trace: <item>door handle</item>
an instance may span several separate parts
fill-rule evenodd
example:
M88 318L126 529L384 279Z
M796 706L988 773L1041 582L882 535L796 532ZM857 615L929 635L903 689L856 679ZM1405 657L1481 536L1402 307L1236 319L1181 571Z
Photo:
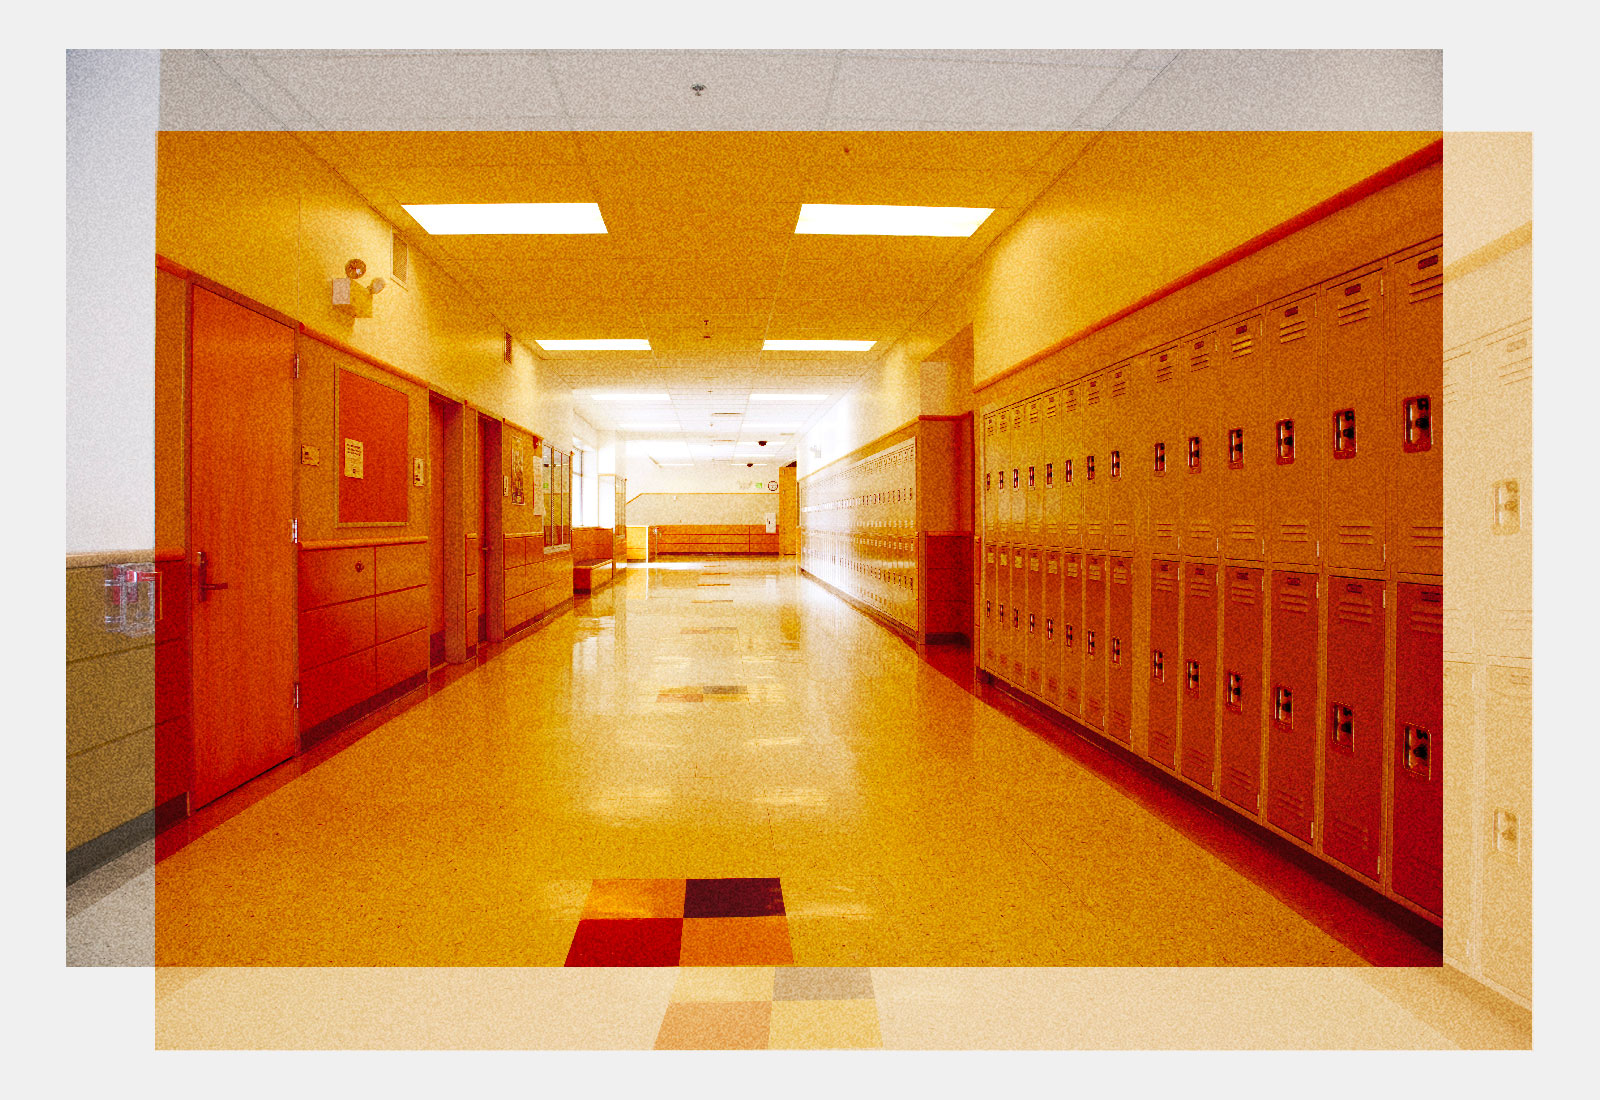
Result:
M200 602L205 602L208 598L208 593L213 591L224 590L230 586L226 583L209 583L208 578L208 565L207 556L204 551L197 551L197 566L199 598Z

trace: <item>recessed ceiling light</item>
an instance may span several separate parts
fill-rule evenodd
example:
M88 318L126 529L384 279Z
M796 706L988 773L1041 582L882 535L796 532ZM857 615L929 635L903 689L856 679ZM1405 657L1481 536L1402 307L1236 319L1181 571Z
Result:
M670 399L667 393L631 393L593 392L587 395L592 399L598 401L666 401Z
M746 433L759 431L790 432L797 431L801 425L793 423L779 424L758 423L754 424L745 424L741 427Z
M827 400L828 395L822 394L751 394L749 400L753 401L776 402L819 402Z
M403 208L431 235L497 234L605 234L607 230L596 203L485 203L481 204L402 204Z
M544 350L590 351L613 350L652 350L648 339L602 339L580 340L541 340L534 341Z
M764 340L762 350L767 351L866 351L873 347L876 341L841 340Z
M879 205L802 204L795 232L800 234L873 235L963 237L972 235L992 212L992 208L942 207Z
M626 423L619 426L617 430L628 431L650 431L654 432L665 431L676 431L680 430L676 423L668 421L657 421L653 422Z

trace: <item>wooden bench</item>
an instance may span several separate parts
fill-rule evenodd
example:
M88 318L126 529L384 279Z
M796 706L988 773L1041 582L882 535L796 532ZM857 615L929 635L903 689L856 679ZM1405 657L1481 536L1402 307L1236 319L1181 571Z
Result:
M613 559L609 558L589 559L576 562L573 568L573 591L578 592L590 592L602 587L613 579L614 573Z

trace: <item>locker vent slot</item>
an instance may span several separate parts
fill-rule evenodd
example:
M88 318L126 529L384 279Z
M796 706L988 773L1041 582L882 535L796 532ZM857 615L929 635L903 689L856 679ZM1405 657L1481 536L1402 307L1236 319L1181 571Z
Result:
M1370 292L1365 288L1370 280L1345 286L1336 300L1335 309L1336 324L1341 326L1354 324L1371 319L1373 302Z
M1243 324L1235 327L1229 341L1229 353L1230 359L1240 359L1252 354L1255 349L1255 334L1250 324Z
M1103 537L1104 529L1102 523L1091 521L1086 525L1089 539L1098 541Z
M1371 847L1369 830L1345 821L1333 815L1327 823L1327 839L1341 842L1341 846L1347 850L1366 851Z
M1111 570L1111 580L1113 584L1127 584L1129 579L1129 569L1120 561L1112 563Z
M1100 400L1100 396L1098 380L1094 380L1088 384L1087 395L1087 405L1093 405L1098 404Z
M1111 533L1113 538L1131 539L1133 535L1133 528L1131 523L1126 521L1113 521L1111 528Z
M1438 526L1413 525L1408 532L1411 545L1416 549L1442 552L1444 539L1443 526Z
M1279 525L1278 538L1281 542L1297 544L1309 544L1312 540L1310 532L1311 528L1310 522L1281 521Z
M1058 406L1058 401L1056 396L1052 394L1046 397L1044 415L1046 419L1052 418L1057 414Z
M1225 788L1236 791L1248 791L1255 787L1255 777L1248 771L1234 764L1229 764L1224 767L1225 774ZM1253 806L1255 800L1253 796L1250 800Z
M1309 316L1302 307L1297 305L1286 308L1278 316L1278 339L1280 343L1287 343L1304 338L1308 333Z
M1065 392L1062 405L1063 411L1068 412L1076 410L1077 406L1077 392L1076 388L1070 388Z
M1531 336L1525 333L1520 336L1501 342L1497 348L1498 356L1497 373L1502 385L1510 385L1531 379L1532 366L1531 345Z
M1230 603L1245 606L1254 606L1257 600L1257 586L1254 579L1247 574L1242 576L1230 575L1228 586L1228 599Z
M1188 585L1188 593L1191 598L1210 599L1215 595L1211 577L1199 569L1190 574Z
M1408 275L1408 299L1412 304L1442 296L1443 269L1439 262L1439 254L1435 252L1417 259Z
M1302 589L1286 587L1279 591L1277 603L1277 611L1305 615L1311 613L1312 601L1310 593Z
M1124 371L1118 370L1113 376L1111 391L1111 396L1114 398L1124 396L1127 390L1127 382Z
M1215 533L1210 521L1194 520L1189 525L1189 539L1203 542L1214 542Z
M1067 521L1064 525L1067 537L1074 545L1079 540L1081 533L1081 525L1076 521ZM1071 480L1069 471L1068 481Z
M1163 540L1170 541L1177 538L1177 529L1176 524L1169 522L1163 522L1157 521L1153 526L1154 537L1158 540Z
M1066 571L1067 576L1071 577L1075 577L1079 576L1080 566L1078 561L1074 559L1067 562Z
M1189 357L1189 371L1194 372L1208 369L1211 365L1209 340L1202 339L1194 342L1191 346Z
M1102 579L1102 569L1099 563L1095 561L1090 561L1088 565L1088 579L1092 581L1097 581Z
M1158 564L1153 574L1152 584L1155 591L1167 593L1174 593L1177 589L1177 574L1175 569L1165 568Z
M1412 606L1409 618L1409 626L1411 630L1421 633L1434 634L1442 636L1444 631L1444 618L1442 606L1435 604L1430 606L1415 602Z
M1350 592L1347 585L1347 590L1339 596L1336 605L1335 616L1338 621L1362 625L1370 625L1374 623L1377 610L1374 606L1370 596L1363 591L1357 592Z
M1256 543L1259 539L1258 530L1255 523L1248 521L1234 521L1230 526L1230 539L1236 542L1247 543Z
M1310 808L1305 798L1292 792L1280 790L1269 793L1270 815L1274 821L1304 821L1310 817Z
M1375 546L1378 542L1375 525L1369 524L1341 523L1336 525L1336 536L1339 543L1345 546Z
M1159 383L1170 381L1173 374L1173 357L1171 353L1164 353L1156 357L1154 375L1155 381Z

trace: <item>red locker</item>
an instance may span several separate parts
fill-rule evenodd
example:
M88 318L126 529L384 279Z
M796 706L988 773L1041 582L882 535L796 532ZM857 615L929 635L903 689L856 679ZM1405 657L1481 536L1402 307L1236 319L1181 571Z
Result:
M1064 443L1062 437L1061 397L1059 391L1051 391L1042 398L1041 426L1039 436L1039 460L1042 464L1039 474L1043 504L1043 546L1054 548L1062 547L1062 484L1060 480L1061 464Z
M1224 569L1223 618L1222 698L1220 752L1221 795L1252 815L1259 811L1261 736L1261 703L1264 626L1261 569L1230 566Z
M1044 553L1043 583L1043 622L1041 628L1041 658L1043 681L1043 698L1050 705L1059 709L1062 705L1061 690L1061 594L1062 584L1060 551L1050 550Z
M1044 639L1044 588L1043 551L1030 547L1026 552L1026 596L1024 604L1024 688L1036 697L1043 697Z
M1209 557L1218 554L1221 482L1226 466L1221 376L1218 366L1217 334L1214 330L1190 337L1183 343L1181 371L1182 437L1178 459L1183 463L1180 485L1180 506L1182 517L1181 549L1185 554Z
M1043 535L1043 494L1044 472L1041 455L1043 430L1043 398L1032 398L1025 403L1025 417L1020 435L1021 447L1020 461L1024 521L1022 538L1030 545L1039 546Z
M1389 269L1389 406L1384 431L1391 439L1385 446L1391 456L1392 510L1395 521L1393 552L1396 570L1442 576L1443 526L1443 496L1441 423L1443 376L1443 283L1441 242L1436 241L1393 259Z
M1256 314L1233 320L1219 328L1219 352L1222 362L1223 419L1221 441L1225 448L1224 467L1220 472L1220 532L1224 557L1237 561L1265 561L1265 508L1273 450L1267 443L1274 434L1268 399L1263 387L1262 315Z
M1330 580L1329 620L1327 634L1327 697L1322 733L1324 822L1323 851L1333 858L1369 878L1378 880L1381 843L1385 621L1381 582L1333 576Z
M1083 549L1084 510L1082 466L1083 450L1083 413L1080 406L1082 386L1075 385L1064 388L1061 395L1059 438L1059 464L1055 474L1061 493L1061 530L1063 546L1070 549Z
M1083 528L1085 549L1104 550L1107 546L1108 517L1107 512L1107 468L1106 439L1108 403L1108 386L1106 372L1087 378L1083 385L1083 406L1080 418L1081 442L1079 448L1082 466L1080 474L1084 507Z
M1114 739L1131 745L1132 673L1136 659L1132 646L1132 593L1133 574L1132 559L1125 557L1110 557L1109 562L1109 592L1107 661L1109 684L1109 717L1107 731Z
M1007 538L1018 543L1026 540L1026 520L1025 479L1027 461L1025 431L1027 410L1023 402L1011 407L1008 433L1009 473Z
M1393 793L1393 890L1428 910L1442 916L1442 802L1443 620L1442 587L1402 582L1398 587L1396 677L1395 747Z
M1106 512L1106 545L1114 553L1131 554L1134 549L1136 511L1145 483L1137 449L1141 432L1136 407L1137 395L1133 389L1134 364L1130 361L1111 368L1106 374L1106 406L1104 439L1105 463L1103 487Z
M986 537L983 548L984 565L981 613L982 647L982 668L991 673L997 673L997 617L996 605L998 593L997 556L996 547Z
M1320 724L1317 709L1317 666L1319 627L1317 577L1308 573L1275 571L1272 580L1272 655L1268 689L1268 792L1267 821L1311 844L1315 811L1315 755ZM1382 696L1382 649L1380 633L1375 681Z
M1011 557L1010 616L1010 643L1008 661L1008 680L1018 687L1026 688L1028 575L1027 570L1027 552L1024 547L1013 546Z
M1179 368L1181 345L1173 345L1151 353L1149 360L1151 381L1146 389L1146 419L1143 454L1139 459L1150 488L1146 495L1148 547L1152 554L1178 554L1180 527L1180 489L1185 471L1182 433L1180 427Z
M1182 654L1179 742L1182 774L1208 790L1213 790L1217 745L1216 698L1218 649L1217 638L1218 614L1215 565L1191 562L1184 564Z
M1010 653L1013 634L1010 626L1011 606L1010 593L1012 585L1011 576L1011 563L1012 549L1009 544L1002 543L996 550L995 623L995 662L990 671L1001 678L1009 681L1011 677Z
M1084 718L1086 723L1099 730L1106 729L1107 709L1107 660L1108 642L1106 629L1107 559L1103 554L1086 555L1084 588L1085 600L1082 657L1084 673Z
M1266 312L1267 369L1263 381L1271 437L1265 441L1270 448L1267 537L1269 559L1276 563L1316 566L1324 539L1322 497L1324 473L1330 455L1322 425L1327 409L1320 355L1323 331L1321 297L1313 291L1275 303Z
M1148 748L1149 758L1170 769L1176 768L1178 701L1182 668L1179 651L1179 582L1181 567L1177 561L1158 559L1151 562L1151 574Z
M984 469L982 489L982 531L986 542L992 542L997 536L998 524L996 486L996 472L1000 465L997 438L997 415L992 413L985 416L983 422L983 455Z
M1381 569L1385 563L1391 476L1397 455L1395 417L1386 405L1383 271L1381 264L1332 282L1323 292L1329 322L1325 332L1327 403L1323 422L1309 438L1299 430L1301 445L1312 443L1320 433L1331 456L1326 468L1325 501L1331 538L1326 554L1331 569Z
M1067 714L1076 717L1082 715L1083 648L1084 644L1083 627L1083 555L1072 552L1062 554L1062 614L1061 635L1062 674L1062 709Z

